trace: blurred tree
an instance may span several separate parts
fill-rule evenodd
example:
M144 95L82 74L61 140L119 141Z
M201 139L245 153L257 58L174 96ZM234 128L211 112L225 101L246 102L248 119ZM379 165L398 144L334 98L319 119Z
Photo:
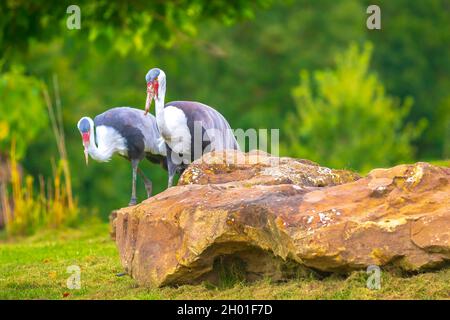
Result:
M80 138L75 126L79 118L84 115L94 116L110 107L128 105L139 107L143 101L142 94L145 90L144 75L148 68L158 61L150 55L154 47L169 49L182 42L188 43L197 35L199 27L203 27L206 21L213 19L224 25L229 25L240 19L252 18L256 8L267 7L273 0L259 0L250 2L245 0L229 1L186 0L115 2L105 0L93 1L80 0L76 4L81 8L81 30L68 30L65 20L71 15L66 12L67 7L73 3L69 1L47 1L31 2L23 0L0 1L0 53L4 59L4 69L8 70L16 64L23 64L27 72L48 82L55 73L61 81L61 94L68 152L74 170L73 185L82 205L100 209L103 216L107 216L111 209L121 206L125 202L116 195L129 192L128 178L129 168L121 161L112 160L109 164L99 164L92 162L88 168L83 165ZM51 175L49 161L56 151L52 139L51 130L46 130L32 143L26 143L28 152L23 162L27 171L36 174ZM160 193L166 186L166 173L159 168L148 165L155 186L154 191ZM0 136L9 136L5 122L0 125ZM7 101L3 106L14 108L19 101ZM141 200L145 192L140 189ZM172 55L172 62L177 59Z
M47 124L47 118L45 106L41 93L41 85L40 81L33 77L25 76L20 68L16 66L10 72L0 73L0 152L6 153L10 150L12 139L16 138L16 157L19 159L24 156L26 148L38 135Z
M81 205L99 209L104 216L128 200L130 169L124 161L113 159L109 164L91 162L87 168L83 161L82 147L76 123L83 114L93 116L110 107L125 105L142 107L145 100L144 75L149 68L159 66L166 71L168 79L168 101L181 99L202 101L218 109L234 128L282 128L280 135L287 154L298 154L287 149L290 133L284 126L288 114L298 114L291 91L298 83L298 70L316 70L331 67L336 53L343 52L351 41L362 44L369 38L374 45L371 70L376 71L389 94L405 101L411 96L415 101L406 120L417 123L422 118L428 119L430 123L423 135L414 142L422 159L439 158L446 155L442 150L446 144L450 154L450 116L449 71L450 48L448 38L448 0L431 0L426 3L406 1L376 1L382 8L382 31L371 31L366 28L366 9L371 0L333 0L239 1L224 1L186 0L115 2L101 0L93 2L85 0L78 1L81 11L81 30L67 30L66 24L68 1L45 1L8 0L0 2L0 55L7 56L3 69L8 71L16 64L24 65L25 74L47 81L50 88L53 74L59 77L68 152L74 174L72 183ZM42 130L29 146L22 162L26 171L34 175L51 176L49 161L56 151L51 130ZM155 192L161 192L166 187L166 172L149 165L145 169L154 182ZM9 127L0 124L0 137L8 136ZM383 165L386 159L373 158L373 166ZM231 25L234 20L255 15ZM139 188L141 200L145 193L144 188ZM400 161L408 161L411 153L405 152L406 158ZM269 10L264 7L273 2Z
M420 159L438 159L450 156L450 45L450 15L448 0L433 0L426 2L402 0L396 1L375 1L382 9L382 31L366 29L366 7L375 2L367 0L318 1L298 0L278 3L266 10L258 11L253 20L240 23L226 29L220 24L208 20L190 47L180 50L183 54L165 51L160 60L171 67L169 92L178 91L177 98L188 94L219 108L235 127L282 127L286 115L295 108L289 91L297 82L297 70L304 69L311 70L331 66L335 54L345 49L350 42L362 44L369 39L374 45L372 64L389 93L402 99L413 98L414 102L406 120L417 124L424 117L430 124L415 142ZM196 76L177 77L176 82L170 80L179 73ZM215 83L212 91L210 83ZM281 130L282 139L286 138Z
M384 87L374 73L369 72L369 65L373 47L368 43L362 51L354 44L345 53L337 55L335 68L315 72L311 75L306 71L301 71L301 84L292 91L296 104L296 112L290 115L286 124L285 129L289 136L289 140L284 143L285 151L292 155L314 160L321 164L337 168L349 168L357 170L366 171L376 166L391 165L399 161L411 160L414 154L411 142L420 132L423 125L416 127L409 125L403 128L403 121L411 106L411 100L407 100L403 105L399 105L396 99L386 95Z
M428 159L438 159L450 156L450 27L450 1L446 0L412 1L404 0L378 1L382 11L382 31L367 31L367 39L376 45L373 57L373 67L380 75L381 79L391 93L403 99L410 96L414 98L414 104L406 120L416 123L423 118L427 119L430 124L415 143L418 148L418 157ZM364 0L366 6L375 2L371 0Z
M306 0L277 2L267 10L259 10L254 19L240 23L228 28L214 21L206 21L201 31L191 45L186 45L179 49L179 54L165 50L158 58L167 69L168 93L177 99L191 99L204 102L219 109L234 128L281 128L285 120L285 115L295 109L290 90L297 83L298 69L314 69L333 65L333 54L345 49L350 41L363 43L366 31L365 24L365 9L359 1L349 0L336 1L319 0L313 2ZM282 129L281 138L286 138Z
M258 0L254 1L238 0L233 1L221 0L217 1L199 0L178 0L156 1L137 0L132 2L101 0L94 1L80 0L75 3L81 11L81 30L71 30L67 28L67 19L71 16L72 12L67 13L67 8L74 3L68 0L58 1L40 1L14 0L14 1L0 1L0 53L9 50L17 51L27 48L30 40L49 41L56 37L70 38L74 37L79 41L88 41L106 50L115 50L124 55L133 50L137 52L149 52L154 45L169 47L180 37L193 36L197 34L197 25L203 19L214 18L226 24L230 24L241 18L253 18L255 8L269 5L272 0Z

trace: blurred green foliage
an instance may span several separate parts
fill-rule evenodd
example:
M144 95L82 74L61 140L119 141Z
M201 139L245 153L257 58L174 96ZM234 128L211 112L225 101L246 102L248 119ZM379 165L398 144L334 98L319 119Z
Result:
M368 38L375 46L373 61L374 68L380 75L388 90L396 96L403 98L410 96L414 98L414 103L407 119L416 122L423 118L427 119L429 124L420 139L415 142L418 151L417 156L424 159L450 157L450 25L450 1L446 0L411 1L406 0L384 1L373 1L367 0L366 3L379 2L382 9L382 32L368 32Z
M41 92L41 84L39 80L31 76L26 76L20 68L12 68L10 72L0 73L0 153L10 149L13 138L17 140L16 153L17 158L21 159L24 155L27 147L37 138L37 134L47 125L48 120L47 113Z
M411 1L375 1L381 7L382 31L368 30L366 26L366 7L374 1L360 0L234 1L147 1L139 0L132 3L104 1L78 1L81 11L81 30L67 30L66 23L68 1L42 1L9 0L0 2L0 50L3 76L19 66L23 71L21 76L39 79L49 83L55 73L59 78L68 153L73 173L74 192L81 205L97 210L106 217L110 210L125 205L130 191L131 171L129 163L117 157L109 163L91 163L86 168L83 158L82 146L76 124L81 116L88 115L92 117L111 107L127 105L142 108L145 101L145 74L151 67L160 66L167 74L167 100L197 100L217 108L229 121L233 128L281 128L281 141L285 155L294 155L332 165L366 169L370 166L384 166L406 161L442 159L450 156L450 27L449 0ZM310 86L313 101L308 107L326 105L325 95L317 95L316 88L319 84L334 91L342 106L347 106L346 90L365 100L354 104L356 110L342 113L343 107L332 109L332 113L315 122L330 129L322 133L301 119L302 105L292 93L293 88L299 88L298 74L301 69L312 75ZM336 73L341 65L335 66L335 57L347 51L351 42L361 46L368 41L373 44L372 60L368 60L359 87L367 86L372 94L355 93L353 86L326 82L341 79ZM40 130L33 142L26 141L27 148L22 162L26 170L33 175L51 176L50 158L57 153L50 127L41 121L29 121ZM165 190L168 174L156 166L143 163L143 168L154 183L154 192ZM343 155L344 146L334 145L328 139L332 128L336 128L335 137L350 137L354 149ZM307 133L312 142L307 148L296 147L302 142L294 140ZM346 124L350 123L365 142L360 147ZM23 100L8 103L7 112L24 107ZM376 101L387 116L380 118L370 103ZM414 140L413 128L422 128L422 118L429 124ZM334 155L314 150L313 142L319 148L330 147ZM140 200L146 195L142 185L139 189ZM327 80L317 81L316 74L322 74ZM386 140L386 145L379 146L380 137ZM363 128L380 135L370 136ZM6 117L2 108L0 121ZM358 115L364 122L354 122ZM0 137L5 131L0 124Z
M9 0L0 2L0 51L23 49L28 47L30 39L42 41L49 41L56 37L70 37L75 35L67 27L66 20L74 11L68 9L72 4L78 6L81 10L82 28L84 32L75 36L77 41L88 41L93 45L97 45L100 49L117 50L121 55L125 55L131 51L148 53L153 47L158 46L171 47L180 36L194 36L198 33L197 25L202 19L213 18L227 25L231 24L240 19L253 17L255 8L268 6L272 0L258 0L254 1L238 0L231 1L223 0L212 1L204 0L184 0L156 1L136 0L131 2L102 0L91 1L87 0L80 0L76 2L65 0L36 1L20 0Z
M421 132L421 127L404 126L404 120L410 109L411 100L401 105L394 99L386 95L384 86L380 82L377 76L369 71L369 65L372 53L372 46L367 44L362 51L354 44L345 52L336 56L336 68L316 71L312 75L305 71L301 72L301 84L292 91L296 104L296 112L290 115L284 129L290 138L283 144L286 153L297 155L319 162L324 165L339 168L348 168L365 172L376 166L385 166L402 161L410 161L414 155L411 140Z

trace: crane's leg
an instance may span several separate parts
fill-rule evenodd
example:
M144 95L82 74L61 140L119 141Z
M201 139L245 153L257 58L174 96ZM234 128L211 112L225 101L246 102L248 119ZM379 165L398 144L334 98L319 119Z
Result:
M169 145L166 143L167 156L166 158L168 174L168 188L172 187L173 185L173 179L176 173L178 167L176 163L174 163L173 157L176 156L173 152Z
M139 175L140 175L144 182L145 187L147 192L147 197L150 198L152 194L152 184L151 180L147 178L141 169L137 168L137 171Z
M173 179L176 173L177 165L173 163L174 162L170 159L169 159L170 157L167 158L168 174L168 188L172 187L173 185Z
M129 204L129 206L133 206L137 204L136 191L136 175L138 167L139 161L138 159L133 159L132 161L131 159L132 169L132 191L131 198Z

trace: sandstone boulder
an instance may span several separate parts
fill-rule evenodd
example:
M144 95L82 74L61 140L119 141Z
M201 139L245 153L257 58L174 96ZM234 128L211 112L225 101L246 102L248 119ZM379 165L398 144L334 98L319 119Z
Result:
M407 271L417 271L440 267L450 262L450 168L434 166L427 163L420 163L373 170L365 178L348 171L327 169L307 160L279 158L261 152L246 153L227 151L210 153L193 163L180 178L179 184L135 206L118 210L113 222L116 241L122 263L126 271L142 285L162 286L216 280L223 266L238 264L245 277L251 280L266 276L283 280L306 270L343 273L373 265L398 268Z

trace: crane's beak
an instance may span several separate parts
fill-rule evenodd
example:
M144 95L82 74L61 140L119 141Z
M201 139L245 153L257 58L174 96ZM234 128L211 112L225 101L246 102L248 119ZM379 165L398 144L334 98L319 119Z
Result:
M145 108L145 115L149 112L152 101L155 97L158 98L158 90L159 86L158 79L157 81L156 79L152 81L147 83L147 96ZM156 104L156 99L155 102Z
M145 101L145 113L143 114L147 115L147 114L150 110L150 106L152 105L152 101L154 96L153 89L150 84L148 88L147 86L147 99Z
M149 112L153 97L153 95L149 92L147 92L147 95L145 107L145 113L143 114L147 115L148 111Z
M90 133L88 132L83 132L81 133L83 142L86 165L88 165L88 149L90 141Z
M88 151L86 147L84 150L85 159L86 163L87 166L88 164L88 158L89 160Z

